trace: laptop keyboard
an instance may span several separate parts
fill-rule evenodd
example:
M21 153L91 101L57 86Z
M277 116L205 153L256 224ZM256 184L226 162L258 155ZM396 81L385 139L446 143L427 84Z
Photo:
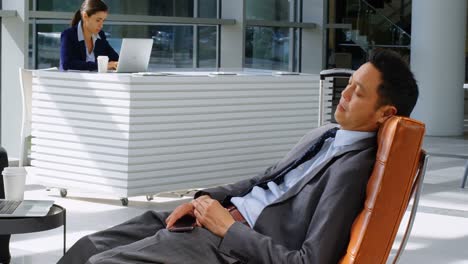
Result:
M1 200L0 203L0 214L12 214L15 210L21 203L21 201L2 200Z

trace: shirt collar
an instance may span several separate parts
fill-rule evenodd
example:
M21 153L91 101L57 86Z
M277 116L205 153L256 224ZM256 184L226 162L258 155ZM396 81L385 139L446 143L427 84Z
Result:
M341 129L337 131L333 145L335 147L340 147L349 145L353 144L358 141L367 138L374 137L376 134L376 132L367 132L357 131L345 130Z
M77 26L77 31L78 41L84 41L84 36L82 26L81 20L80 20ZM101 39L99 35L100 34L93 34L92 37L93 42L94 42L98 39Z

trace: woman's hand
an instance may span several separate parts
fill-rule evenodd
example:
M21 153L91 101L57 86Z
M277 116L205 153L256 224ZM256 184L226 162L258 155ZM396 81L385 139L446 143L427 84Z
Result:
M118 61L110 61L108 64L108 70L116 70L118 65Z

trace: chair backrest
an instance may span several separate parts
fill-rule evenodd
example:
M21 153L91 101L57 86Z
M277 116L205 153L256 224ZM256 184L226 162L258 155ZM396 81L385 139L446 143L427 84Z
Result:
M22 118L21 133L20 142L19 163L19 167L26 165L27 157L29 146L28 139L31 134L31 128L32 106L32 71L26 69L20 68L19 71L21 91L22 105Z
M367 195L363 210L355 220L352 227L350 241L346 254L341 260L340 264L349 264L353 263L364 264L382 264L386 262L403 216L407 208L415 185L419 183L417 175L419 171L425 171L420 169L422 155L426 156L421 148L425 130L424 123L408 118L396 116L390 118L383 124L378 133L378 150L375 165L367 186ZM419 178L422 184L422 177ZM415 197L419 198L419 194Z

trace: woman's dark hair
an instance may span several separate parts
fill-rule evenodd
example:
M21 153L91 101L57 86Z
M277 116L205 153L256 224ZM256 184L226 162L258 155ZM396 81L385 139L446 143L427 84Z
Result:
M400 55L394 51L382 49L378 49L373 51L372 51L369 57L369 62L378 69L381 74L382 83L378 88L379 101L377 106L388 105L392 105L396 107L397 111L397 115L409 117L417 101L419 93L418 90L418 86L413 74L409 68L408 64L404 61Z
M103 11L104 12L108 12L108 7L103 0L84 0L79 10L77 10L71 22L71 26L76 26L82 18L81 15L82 12L86 12L87 15L90 16L94 15L95 13Z

